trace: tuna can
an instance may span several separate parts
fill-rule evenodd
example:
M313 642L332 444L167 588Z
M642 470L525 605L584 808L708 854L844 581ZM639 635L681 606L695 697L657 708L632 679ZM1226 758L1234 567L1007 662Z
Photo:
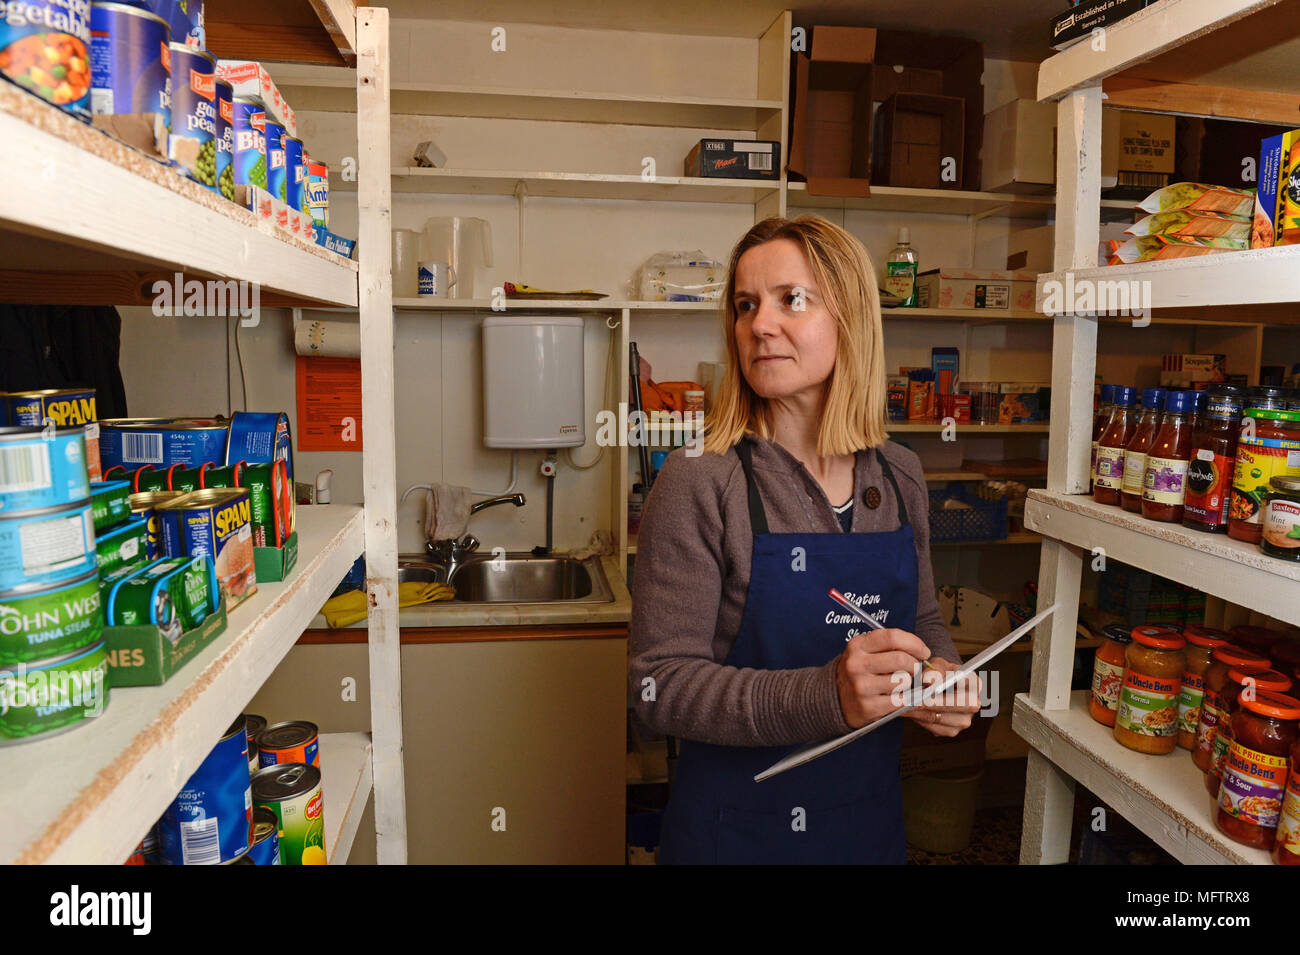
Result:
M32 0L0 4L0 75L50 103L88 122L91 115L91 73L89 49L91 44L90 5L83 0Z
M265 135L264 122L266 109L259 99L248 97L237 97L232 100L234 143L233 161L234 181L236 185L250 185L266 189Z
M105 617L110 626L155 625L174 643L182 633L200 626L210 613L215 612L218 589L213 562L205 557L164 558L116 582L108 592L105 603Z
M162 546L160 521L154 509L157 504L180 497L183 492L160 491L135 493L130 495L130 505L132 513L145 518L147 523L147 539L148 559L152 561L162 556Z
M281 548L293 532L295 504L292 485L287 476L285 462L278 460L270 463L249 465L243 474L244 486L249 490L254 546Z
M32 584L63 582L84 576L97 568L91 500L87 499L67 505L22 512L0 513L0 592L6 592Z
M243 482L245 470L247 466L245 462L240 461L233 464L220 466L211 464L204 465L201 471L202 488L230 488L247 487Z
M305 721L290 721L269 725L257 735L260 765L264 767L287 763L302 763L319 768L318 728L315 724Z
M99 641L103 623L97 573L90 573L72 581L53 585L30 585L0 595L0 666L10 666L67 654Z
M215 59L196 47L173 40L169 45L172 81L172 122L169 140L169 160L188 177L216 192L216 112Z
M210 556L215 560L217 574L232 607L257 591L248 492L242 489L211 489L197 491L156 506L161 525L164 552L170 556Z
M253 843L247 857L252 859L256 865L281 865L278 835L279 821L274 811L268 807L259 805L254 807L253 820Z
M89 485L92 502L92 513L95 530L97 534L128 519L132 512L130 504L131 487L127 480L94 482Z
M216 81L216 94L217 102L215 138L216 146L216 164L215 168L218 190L228 200L234 201L233 142L233 95L231 83L219 78Z
M170 466L167 471L168 479L167 489L171 491L189 492L201 489L203 485L202 471L207 465L191 468L178 464Z
M118 527L109 529L96 539L97 564L101 574L109 573L119 567L144 561L147 557L147 521L143 518L134 517Z
M109 468L105 473L106 478L113 481L122 481L128 484L132 494L165 491L169 490L168 486L169 480L166 470L159 470L150 465L146 465L133 469L129 469L121 465L116 465Z
M101 715L109 700L108 664L104 641L100 640L92 645L56 658L0 670L0 744L18 742L71 729Z
M217 864L235 861L249 850L252 825L252 808L243 718L235 720L161 817L158 824L161 861L169 865Z
M315 767L300 763L286 763L263 768L252 777L253 804L271 809L277 816L280 860L283 865L323 865L327 863L324 835L323 802L320 771Z
M293 479L292 443L288 415L282 412L237 412L230 418L224 462L228 464L241 460L251 464L284 460L288 478Z
M304 211L304 169L302 160L303 146L302 140L286 134L282 139L285 157L286 202L293 210Z
M264 148L266 163L267 184L266 188L272 197L287 203L287 193L285 155L283 140L286 134L283 125L277 122L267 112L264 116Z
M37 427L21 426L0 428L0 513L4 513L60 506L85 499L92 492L87 472L83 427L61 428L48 433Z
M100 430L97 418L95 393L93 389L49 389L35 391L9 393L6 397L9 425L43 428L47 421L52 421L57 429L85 427L86 466L91 482L103 479L100 448Z
M228 428L224 422L209 418L156 418L152 419L110 419L100 423L100 453L105 468L119 465L129 468L147 464L159 467L167 467L178 463L186 465L225 461Z
M329 189L328 168L326 163L313 160L307 164L306 203L306 211L310 213L314 224L321 228L327 228L329 217Z
M166 126L170 130L170 29L165 20L153 13L124 3L93 2L91 12L91 36L90 57L92 77L91 104L93 114L135 114L158 113L163 115Z

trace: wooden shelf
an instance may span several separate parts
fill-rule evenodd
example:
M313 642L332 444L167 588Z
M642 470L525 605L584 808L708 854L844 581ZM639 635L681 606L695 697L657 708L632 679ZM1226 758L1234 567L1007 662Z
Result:
M790 181L788 199L789 206L846 210L888 211L969 216L1005 216L1014 218L1045 219L1054 215L1055 207L1054 197L1050 195L1032 196L1010 193L997 193L881 186L871 185L871 194L868 198L820 196L807 192L807 183Z
M1050 428L1047 422L1024 424L987 424L983 425L970 423L955 425L958 437L975 437L996 434L1046 434ZM886 423L886 430L892 433L940 433L946 426L938 422L891 422Z
M1179 749L1165 756L1146 755L1127 749L1114 739L1113 731L1092 719L1087 710L1087 690L1072 692L1068 710L1043 710L1035 707L1024 693L1016 697L1013 713L1013 730L1044 756L1117 812L1184 864L1272 864L1267 851L1250 849L1223 836L1212 821L1213 800L1204 788L1202 772L1192 763L1189 752Z
M0 178L11 185L0 191L0 245L6 269L60 271L65 277L47 283L56 295L66 290L70 301L77 301L78 287L88 273L133 272L143 268L182 271L187 275L249 281L262 291L303 302L355 307L358 300L357 265L306 240L262 230L255 215L11 84L0 84Z
M208 50L218 58L344 65L354 65L356 58L356 5L354 0L277 0L273 4L260 0L205 0L204 17Z
M370 733L352 733L319 734L319 752L324 803L325 843L329 865L346 864L373 786L372 743Z
M1300 625L1300 601L1296 598L1300 575L1300 564L1270 557L1253 545L1220 535L1198 532L1176 524L1152 521L1118 507L1096 504L1089 495L1068 495L1031 488L1026 505L1026 527L1089 552L1102 547L1107 557L1147 570L1294 625Z
M89 725L52 737L14 745L5 750L5 772L0 783L0 859L13 863L120 864L173 799L228 726L280 662L363 549L364 512L359 506L331 505L298 508L299 562L284 583L258 583L258 592L230 613L228 629L163 685L112 689L105 712Z
M997 481L1021 478L1038 479L1044 479L1047 475L1041 470L1010 471L998 474L993 474L970 470L954 470L952 471L926 471L925 475L927 482L978 481Z

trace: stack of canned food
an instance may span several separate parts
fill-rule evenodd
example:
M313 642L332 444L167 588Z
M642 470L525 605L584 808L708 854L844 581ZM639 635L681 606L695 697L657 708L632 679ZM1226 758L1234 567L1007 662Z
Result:
M268 725L264 717L241 713L129 858L126 864L192 865L196 864L323 865L327 863L317 726L304 720Z

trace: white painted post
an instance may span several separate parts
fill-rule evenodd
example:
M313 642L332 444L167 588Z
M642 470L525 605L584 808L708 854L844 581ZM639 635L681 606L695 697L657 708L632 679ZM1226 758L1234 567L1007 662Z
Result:
M363 385L365 540L369 602L369 654L377 859L382 864L405 864L407 856L402 730L400 639L397 593L397 546L392 286L391 279L391 164L389 64L389 14L385 8L357 8L358 188L360 286L359 297Z

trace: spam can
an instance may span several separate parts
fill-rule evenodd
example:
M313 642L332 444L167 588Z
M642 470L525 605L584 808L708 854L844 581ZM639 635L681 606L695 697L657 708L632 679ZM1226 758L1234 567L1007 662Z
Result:
M90 496L91 485L87 470L83 427L62 428L47 432L36 426L0 427L0 513L6 513L67 505Z
M262 768L251 778L254 806L266 806L277 816L280 860L282 865L326 865L327 858L324 834L323 801L319 768L301 763L285 763Z
M327 163L313 160L307 163L306 202L306 210L311 216L314 224L323 229L328 227L329 213L329 184Z
M98 534L127 520L132 512L130 501L131 489L130 482L124 480L93 482L89 485L92 503L92 513L95 531Z
M216 192L216 90L215 59L203 50L174 39L169 45L172 81L172 121L169 139L169 159L184 175Z
M162 114L169 130L171 88L169 43L171 32L166 21L149 11L125 3L93 2L91 10L91 36L90 57L92 78L91 105L93 114Z
M255 806L253 814L253 826L252 845L247 856L257 865L281 865L278 836L279 821L274 811L265 806Z
M242 489L209 489L194 492L157 506L162 533L164 553L170 556L211 556L215 562L217 575L232 608L257 591L253 548L249 493Z
M287 203L286 160L283 140L286 134L285 128L268 114L264 114L264 146L266 165L267 184L266 188L272 197Z
M287 134L282 139L285 157L286 202L293 210L304 211L304 168L302 159L303 149L303 141Z
M237 97L232 100L233 134L233 172L235 185L250 185L265 189L267 184L265 153L265 107L260 100L250 97Z
M109 573L119 567L144 561L147 557L147 522L144 518L134 517L117 527L112 528L97 537L96 544L97 565L101 574Z
M146 519L148 559L152 561L162 556L161 528L159 519L154 509L157 504L180 497L184 492L159 491L135 493L131 494L129 500L132 514Z
M218 77L216 81L216 99L217 103L215 136L216 150L215 154L216 164L215 170L218 190L222 196L234 202L233 140L233 90L230 83Z
M283 546L293 532L295 509L292 483L288 480L285 462L277 460L270 463L249 465L243 473L243 485L249 492L254 546L279 548Z
M97 573L93 572L68 582L51 585L29 585L0 595L0 666L10 666L63 655L95 643L100 639L103 623Z
M240 716L223 735L159 820L159 849L162 863L170 865L218 864L235 861L250 849L252 828L252 808L249 775L246 754L247 744L243 720Z
M319 768L318 728L315 724L305 721L291 721L269 725L257 735L260 766L265 767L283 763L302 763Z
M91 117L90 4L82 0L31 0L27 2L0 3L0 75L37 96L87 122Z
M192 465L207 462L225 462L228 429L226 423L212 418L154 418L150 419L111 419L100 422L100 440L99 451L104 468L120 465L128 469L147 464L156 467L169 467L174 464Z
M226 464L242 460L249 464L266 463L276 460L284 460L288 478L293 479L292 441L288 416L282 412L236 412L230 419L224 460Z
M216 610L217 584L214 565L209 557L164 558L149 565L138 573L128 575L114 583L106 595L105 617L110 626L155 625L173 643L185 632L201 625L208 615Z
M97 415L95 393L93 389L46 389L34 391L8 393L6 397L8 424L12 426L43 427L51 421L57 429L81 427L85 429L85 464L91 482L103 479L100 446L100 431Z
M87 723L103 713L109 698L108 663L104 640L100 640L88 647L54 658L0 670L0 744L15 743L68 730Z
M63 582L83 576L97 568L91 499L63 506L11 513L0 512L0 592L7 592L32 584Z

